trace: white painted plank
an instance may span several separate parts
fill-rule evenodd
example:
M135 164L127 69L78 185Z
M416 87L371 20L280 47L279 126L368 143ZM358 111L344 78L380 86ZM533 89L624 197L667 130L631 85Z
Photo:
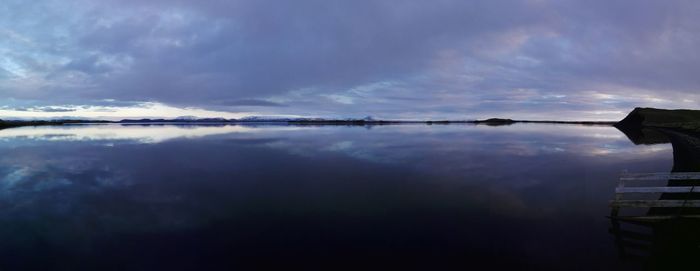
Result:
M679 172L675 173L623 173L619 176L621 181L631 181L654 180L700 180L700 172Z
M615 193L663 193L700 193L700 187L682 186L675 187L673 186L669 186L665 187L619 187L615 189Z
M685 218L691 218L695 219L700 218L700 215L683 215L673 216L667 215L669 216L664 216L658 215L660 216L621 216L611 217L611 219L621 220L626 221L630 221L649 222L666 220L670 219Z
M626 207L639 208L662 207L700 207L700 200L615 200L610 202L610 206L615 207Z

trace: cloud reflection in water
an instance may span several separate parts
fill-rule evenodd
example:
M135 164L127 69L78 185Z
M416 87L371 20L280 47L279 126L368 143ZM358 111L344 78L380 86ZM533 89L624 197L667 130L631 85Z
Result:
M462 125L435 126L413 125L362 127L327 126L321 127L269 126L164 126L76 125L0 130L0 223L0 267L36 259L68 265L80 263L82 259L93 259L87 264L97 269L126 262L141 268L170 259L171 268L196 262L201 268L228 263L214 256L233 251L300 262L321 252L329 261L368 252L404 259L406 255L420 255L426 259L499 258L504 266L523 264L536 267L563 267L549 260L554 256L570 264L590 265L615 261L614 246L607 241L605 212L618 173L623 169L666 170L671 166L671 149L665 145L635 146L612 127L544 125L517 125L505 127ZM526 264L517 256L527 254ZM585 259L580 257L582 249L588 252ZM52 256L61 250L62 258ZM553 239L551 232L561 233Z

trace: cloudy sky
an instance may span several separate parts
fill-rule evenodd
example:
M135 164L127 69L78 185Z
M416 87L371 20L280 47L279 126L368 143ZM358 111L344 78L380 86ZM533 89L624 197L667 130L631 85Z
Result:
M688 0L579 0L343 0L99 0L3 0L0 4L0 117L57 117L66 116L108 118L143 116L173 117L183 115L235 117L250 115L294 115L332 117L374 117L402 119L469 119L489 117L571 120L618 120L636 106L700 109L700 1Z

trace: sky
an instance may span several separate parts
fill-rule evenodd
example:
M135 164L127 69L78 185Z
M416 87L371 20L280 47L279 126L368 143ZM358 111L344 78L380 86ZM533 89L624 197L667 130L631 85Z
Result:
M50 118L69 117L115 119L123 118L192 116L236 118L254 115L327 117L331 118L371 116L384 119L473 119L491 117L546 120L619 120L635 107L700 108L700 1L688 0L430 0L150 0L3 0L0 4L0 118Z

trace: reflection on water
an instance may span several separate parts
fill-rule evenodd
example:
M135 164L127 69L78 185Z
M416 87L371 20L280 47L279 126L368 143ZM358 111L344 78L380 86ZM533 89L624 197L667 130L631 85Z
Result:
M621 258L643 261L649 270L667 270L691 267L695 266L695 259L700 253L700 197L698 185L700 181L700 137L694 133L668 129L632 128L627 127L622 131L636 144L671 144L673 148L673 166L670 173L636 174L623 174L617 189L615 199L611 204L611 232L614 236ZM630 200L631 195L635 200Z
M85 125L0 130L0 241L0 271L49 267L53 270L98 269L124 269L225 270L252 265L264 270L274 266L331 269L393 269L404 267L423 269L465 269L479 267L549 270L638 270L645 263L620 259L613 236L607 234L610 222L606 216L620 170L664 172L674 167L672 145L635 145L613 127L531 125L495 127L464 125L431 126L411 125L369 127L219 126L147 126Z
M50 126L26 127L12 129L8 129L0 131L0 140L6 141L17 139L24 139L58 141L95 141L128 140L143 143L156 143L179 138L197 138L207 136L234 133L250 133L256 131L255 126L237 125L191 125L185 124L181 125L137 124L113 125L80 125ZM269 125L266 129L277 131L290 131L298 128L289 126Z

